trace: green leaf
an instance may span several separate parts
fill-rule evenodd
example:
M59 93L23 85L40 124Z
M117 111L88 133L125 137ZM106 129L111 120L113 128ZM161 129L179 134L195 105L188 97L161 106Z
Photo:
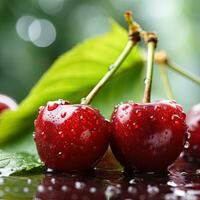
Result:
M34 155L27 153L23 152L19 153L10 153L0 150L0 171L1 175L6 176L14 173L21 172L25 172L34 170L43 169L43 165L36 155Z
M112 31L104 35L88 40L77 46L57 59L50 69L46 72L30 93L20 105L18 110L5 112L1 117L0 122L0 145L4 144L8 141L27 133L33 128L33 122L37 114L38 107L45 104L49 100L54 100L60 98L66 99L74 103L80 102L80 99L88 93L91 88L95 85L106 72L111 64L117 59L124 47L127 41L127 32L121 27L114 22L112 26ZM143 63L139 50L135 48L124 63L120 69L116 74L121 75L126 71L129 71L129 76L128 80L130 81L131 76L139 77L140 75L133 73L139 73L141 67ZM120 88L122 89L119 83L115 84L115 88ZM137 67L136 71L132 71L133 67ZM135 83L133 77L131 86ZM111 97L111 105L114 105ZM117 92L124 93L118 90L117 89ZM110 87L109 91L113 91ZM109 110L113 109L109 106ZM115 95L112 97L116 97L116 91ZM98 107L100 105L94 104ZM109 117L107 112L106 116Z

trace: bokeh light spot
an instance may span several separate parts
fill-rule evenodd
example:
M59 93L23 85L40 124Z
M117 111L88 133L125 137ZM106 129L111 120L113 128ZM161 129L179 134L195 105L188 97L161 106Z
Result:
M28 31L30 40L37 46L40 47L46 47L50 45L55 41L56 37L56 30L53 24L49 21L45 19L36 19L38 20L34 20L29 27Z

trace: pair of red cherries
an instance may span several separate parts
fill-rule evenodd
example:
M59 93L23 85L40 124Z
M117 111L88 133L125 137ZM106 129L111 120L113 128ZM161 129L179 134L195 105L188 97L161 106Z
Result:
M44 162L46 166L52 169L65 172L79 171L83 171L91 169L101 160L107 149L109 144L117 160L127 169L152 172L166 170L169 165L172 164L182 151L186 140L187 127L185 121L186 116L181 106L174 101L160 101L153 103L138 104L131 102L126 103L116 106L112 115L110 122L103 117L98 110L88 105L72 104L63 100L48 102L46 106L39 109L39 114L35 122L35 140L38 152L42 161Z
M59 171L68 172L89 170L96 166L99 161L101 160L107 149L109 144L117 160L127 169L150 172L161 171L166 170L169 165L172 164L182 151L187 138L187 126L185 122L186 116L181 106L174 101L159 101L152 103L144 103L139 104L131 102L124 103L116 106L112 115L110 122L103 117L98 110L88 105L72 104L63 100L48 102L46 106L40 107L38 116L35 122L35 140L37 149L41 159L47 167ZM186 154L195 158L200 158L200 104L193 107L187 116L187 122L191 136L189 140L191 147L186 150ZM7 109L17 109L17 104L10 98L4 95L0 95L0 114Z

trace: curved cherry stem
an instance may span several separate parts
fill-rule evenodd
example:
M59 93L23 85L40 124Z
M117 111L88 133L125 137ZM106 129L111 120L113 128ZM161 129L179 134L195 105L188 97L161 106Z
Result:
M166 94L168 99L175 99L173 93L170 83L169 78L167 72L167 67L165 66L161 66L160 64L159 69L160 67L160 72L161 78L163 82L163 84L165 88Z
M104 76L90 92L86 97L81 100L81 104L90 104L90 103L93 99L95 96L100 90L110 79L122 64L127 57L130 53L132 49L140 40L140 31L139 33L140 26L132 20L132 13L129 11L125 13L125 18L128 24L129 28L129 38L127 43L124 49L120 55L115 62L115 63L110 66L107 73Z
M169 68L171 69L177 73L192 81L197 84L200 85L200 77L196 76L195 75L188 72L184 70L180 67L179 67L171 62L168 57L166 53L163 51L159 51L161 52L156 52L155 57L155 62L159 63L157 64L165 65ZM163 67L165 67L164 65Z
M166 64L169 68L183 76L187 78L195 83L198 83L196 84L200 85L200 77L196 76L195 75L183 70L183 69L170 62L167 62Z
M157 43L157 37L155 33L150 33L144 32L142 33L144 38L144 39L147 44L147 68L145 81L145 85L143 101L145 103L149 103L151 100L151 91L152 85L153 73L154 59L155 51Z

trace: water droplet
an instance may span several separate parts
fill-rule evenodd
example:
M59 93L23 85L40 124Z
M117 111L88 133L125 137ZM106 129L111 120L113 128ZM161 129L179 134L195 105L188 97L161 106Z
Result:
M46 137L46 136L45 132L41 132L41 135L45 141Z
M59 131L58 133L61 138L64 138L64 135L62 131Z
M68 191L68 187L65 185L64 184L61 188L61 189L63 192L67 192Z
M91 187L89 190L90 193L94 193L98 190L94 187Z
M200 175L200 169L196 169L196 174L199 175Z
M181 124L181 120L179 116L177 115L172 115L172 121L174 124L175 125L180 125Z
M57 183L56 182L56 179L55 178L51 178L50 182L53 184Z
M51 191L53 190L53 187L52 186L48 186L48 190Z
M56 109L57 108L59 104L54 102L49 102L47 108L48 111L52 111Z
M41 193L44 192L44 187L41 185L39 185L37 189L37 191Z
M176 108L180 111L182 112L183 111L183 107L179 104L176 104Z
M178 185L173 181L171 180L167 182L167 186L168 185L172 187L176 187Z
M142 116L142 112L140 110L136 110L135 112L138 117L141 117Z
M64 118L65 118L67 113L65 112L63 113L61 113L61 117Z
M161 109L159 105L156 105L154 109L156 111L160 111Z
M135 122L134 121L133 126L136 130L137 129L139 128L139 125Z
M186 118L186 114L184 112L180 113L182 114L181 117L184 121Z
M152 115L151 114L150 118L153 122L155 119L156 118Z
M150 80L145 78L144 81L144 82L146 85L149 81Z
M121 193L121 190L118 188L114 186L110 185L108 186L107 187L105 191L106 200L107 199L112 199L112 197L117 197L117 195Z
M159 193L159 188L155 186L148 185L147 188L148 193L152 193L150 194L155 193Z
M115 66L116 65L112 65L109 67L109 71L111 71Z
M187 139L190 139L191 137L191 133L189 132L187 132Z
M41 111L44 110L45 107L44 106L40 106L38 110L39 113L43 112Z
M137 189L135 187L131 186L129 186L127 190L129 193L133 193L132 194L137 192Z
M75 181L75 188L78 190L80 190L84 188L85 187L85 183L77 181L76 183Z
M186 141L184 147L185 148L189 148L190 145L188 141Z
M24 187L23 190L24 193L28 193L29 192L29 188L28 187Z

